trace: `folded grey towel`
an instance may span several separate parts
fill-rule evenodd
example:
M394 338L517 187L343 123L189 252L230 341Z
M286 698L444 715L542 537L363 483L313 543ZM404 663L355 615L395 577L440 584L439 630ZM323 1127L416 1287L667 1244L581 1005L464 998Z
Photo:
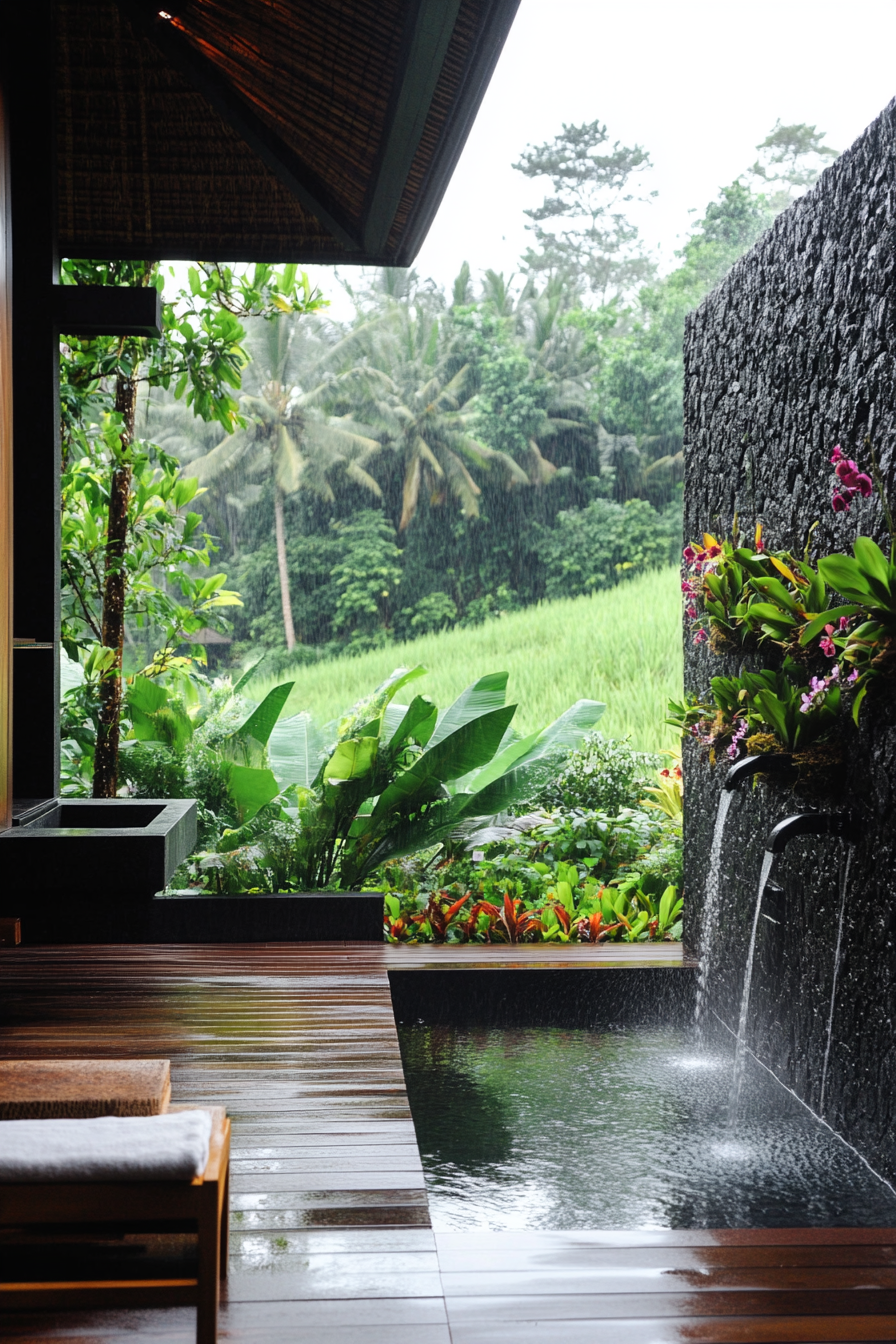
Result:
M191 1180L204 1172L208 1161L212 1118L208 1111L195 1109L152 1116L123 1117L113 1116L83 1119L0 1120L0 1183L41 1183L146 1180Z

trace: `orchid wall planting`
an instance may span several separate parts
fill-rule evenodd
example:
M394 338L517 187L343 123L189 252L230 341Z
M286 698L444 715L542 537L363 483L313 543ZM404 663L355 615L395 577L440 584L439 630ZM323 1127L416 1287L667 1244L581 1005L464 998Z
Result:
M670 722L708 748L714 760L720 751L732 762L746 751L798 751L834 743L842 729L842 709L848 706L856 723L863 702L874 680L896 668L896 579L892 516L873 456L870 476L837 445L829 459L835 473L830 505L835 513L848 512L856 496L868 498L877 486L891 533L890 557L869 537L857 537L852 556L835 553L810 560L811 531L804 556L767 549L760 522L746 545L736 516L730 538L708 534L684 547L683 606L694 644L706 643L717 654L745 651L768 654L769 670L711 679L711 696L670 704Z

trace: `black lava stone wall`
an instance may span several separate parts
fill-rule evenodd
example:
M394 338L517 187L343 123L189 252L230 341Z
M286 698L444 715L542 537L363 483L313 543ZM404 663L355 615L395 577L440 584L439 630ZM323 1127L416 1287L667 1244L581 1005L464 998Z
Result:
M799 201L782 216L688 320L685 342L685 536L730 530L735 512L746 530L763 521L768 548L801 551L811 539L811 555L847 550L860 532L889 545L878 501L858 499L847 515L832 514L830 452L837 443L867 471L871 438L893 503L896 494L896 101ZM759 931L747 1041L762 1061L891 1180L896 1173L896 695L881 685L866 701L859 730L847 726L845 761L836 785L840 797L823 800L765 784L745 787L732 804L723 846L720 955L711 975L710 1003L719 1019L735 1028L765 837L777 820L806 808L849 805L861 814L863 834L850 859L836 998L831 1002L846 849L839 840L807 839L793 842L776 863ZM689 742L685 752L687 941L699 947L711 837L725 766L714 766ZM710 676L738 670L742 659L716 655L686 635L686 689L706 693ZM831 1041L823 1105L820 1088L830 1021ZM761 652L744 660L750 669L768 664Z

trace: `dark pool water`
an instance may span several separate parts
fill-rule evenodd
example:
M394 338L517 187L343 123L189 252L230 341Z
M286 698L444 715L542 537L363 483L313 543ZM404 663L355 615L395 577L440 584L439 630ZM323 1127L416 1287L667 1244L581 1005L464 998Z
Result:
M583 1229L896 1225L896 1196L861 1160L753 1061L749 1061L741 1116L735 1128L729 1128L727 1112L733 1053L700 1053L685 1032L632 1030L494 1029L473 1030L415 1025L399 1028L410 1101L423 1160L433 1224L438 1230Z

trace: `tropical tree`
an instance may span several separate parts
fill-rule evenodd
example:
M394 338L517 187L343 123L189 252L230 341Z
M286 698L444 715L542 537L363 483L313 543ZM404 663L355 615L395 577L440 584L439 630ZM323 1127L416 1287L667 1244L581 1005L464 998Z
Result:
M209 484L232 478L239 471L268 480L273 492L276 549L286 647L291 652L296 644L288 570L284 498L303 488L328 502L334 502L337 477L354 483L376 499L383 497L379 484L367 469L370 460L381 448L380 442L348 416L330 415L326 408L341 388L349 392L360 376L352 367L335 376L323 370L328 347L320 345L310 350L301 340L297 322L285 318L263 325L247 344L254 358L252 372L257 392L240 397L240 405L246 422L207 453L190 464L200 483ZM362 370L361 377L366 388L370 375Z
M617 141L610 145L607 126L597 121L583 125L563 124L561 132L551 141L526 148L514 167L529 178L550 178L553 194L545 197L541 206L526 211L536 244L522 259L529 273L564 277L575 285L585 287L602 302L631 292L654 273L654 264L644 253L636 227L626 218L624 207L637 197L631 181L653 166L647 153L640 145L626 146Z
M359 418L374 428L381 442L400 464L401 496L397 525L399 532L405 532L414 519L423 492L436 507L453 500L466 518L478 517L481 488L472 472L493 473L506 488L529 485L527 475L509 453L489 446L475 435L474 371L459 353L452 325L429 305L400 303L385 294L380 312L364 316L330 358L342 358L356 373L352 402Z
M294 265L278 273L265 264L243 274L219 265L190 267L189 286L163 305L162 337L62 338L62 427L64 482L63 569L70 586L70 601L64 602L63 640L96 670L98 706L93 785L96 797L114 797L117 791L124 644L127 618L136 600L139 617L162 614L164 593L148 576L182 575L189 589L188 562L208 564L208 538L195 545L200 516L185 508L196 495L196 484L177 479L177 463L138 440L136 429L138 390L142 386L170 388L201 418L232 428L240 421L235 395L247 357L242 346L244 317L315 311L324 301ZM164 280L158 262L102 263L72 260L63 265L63 283L144 285L163 290ZM192 592L192 612L234 601L234 595L223 596L223 574L196 606ZM157 674L166 667L171 649L153 668ZM171 603L169 625L182 604Z

